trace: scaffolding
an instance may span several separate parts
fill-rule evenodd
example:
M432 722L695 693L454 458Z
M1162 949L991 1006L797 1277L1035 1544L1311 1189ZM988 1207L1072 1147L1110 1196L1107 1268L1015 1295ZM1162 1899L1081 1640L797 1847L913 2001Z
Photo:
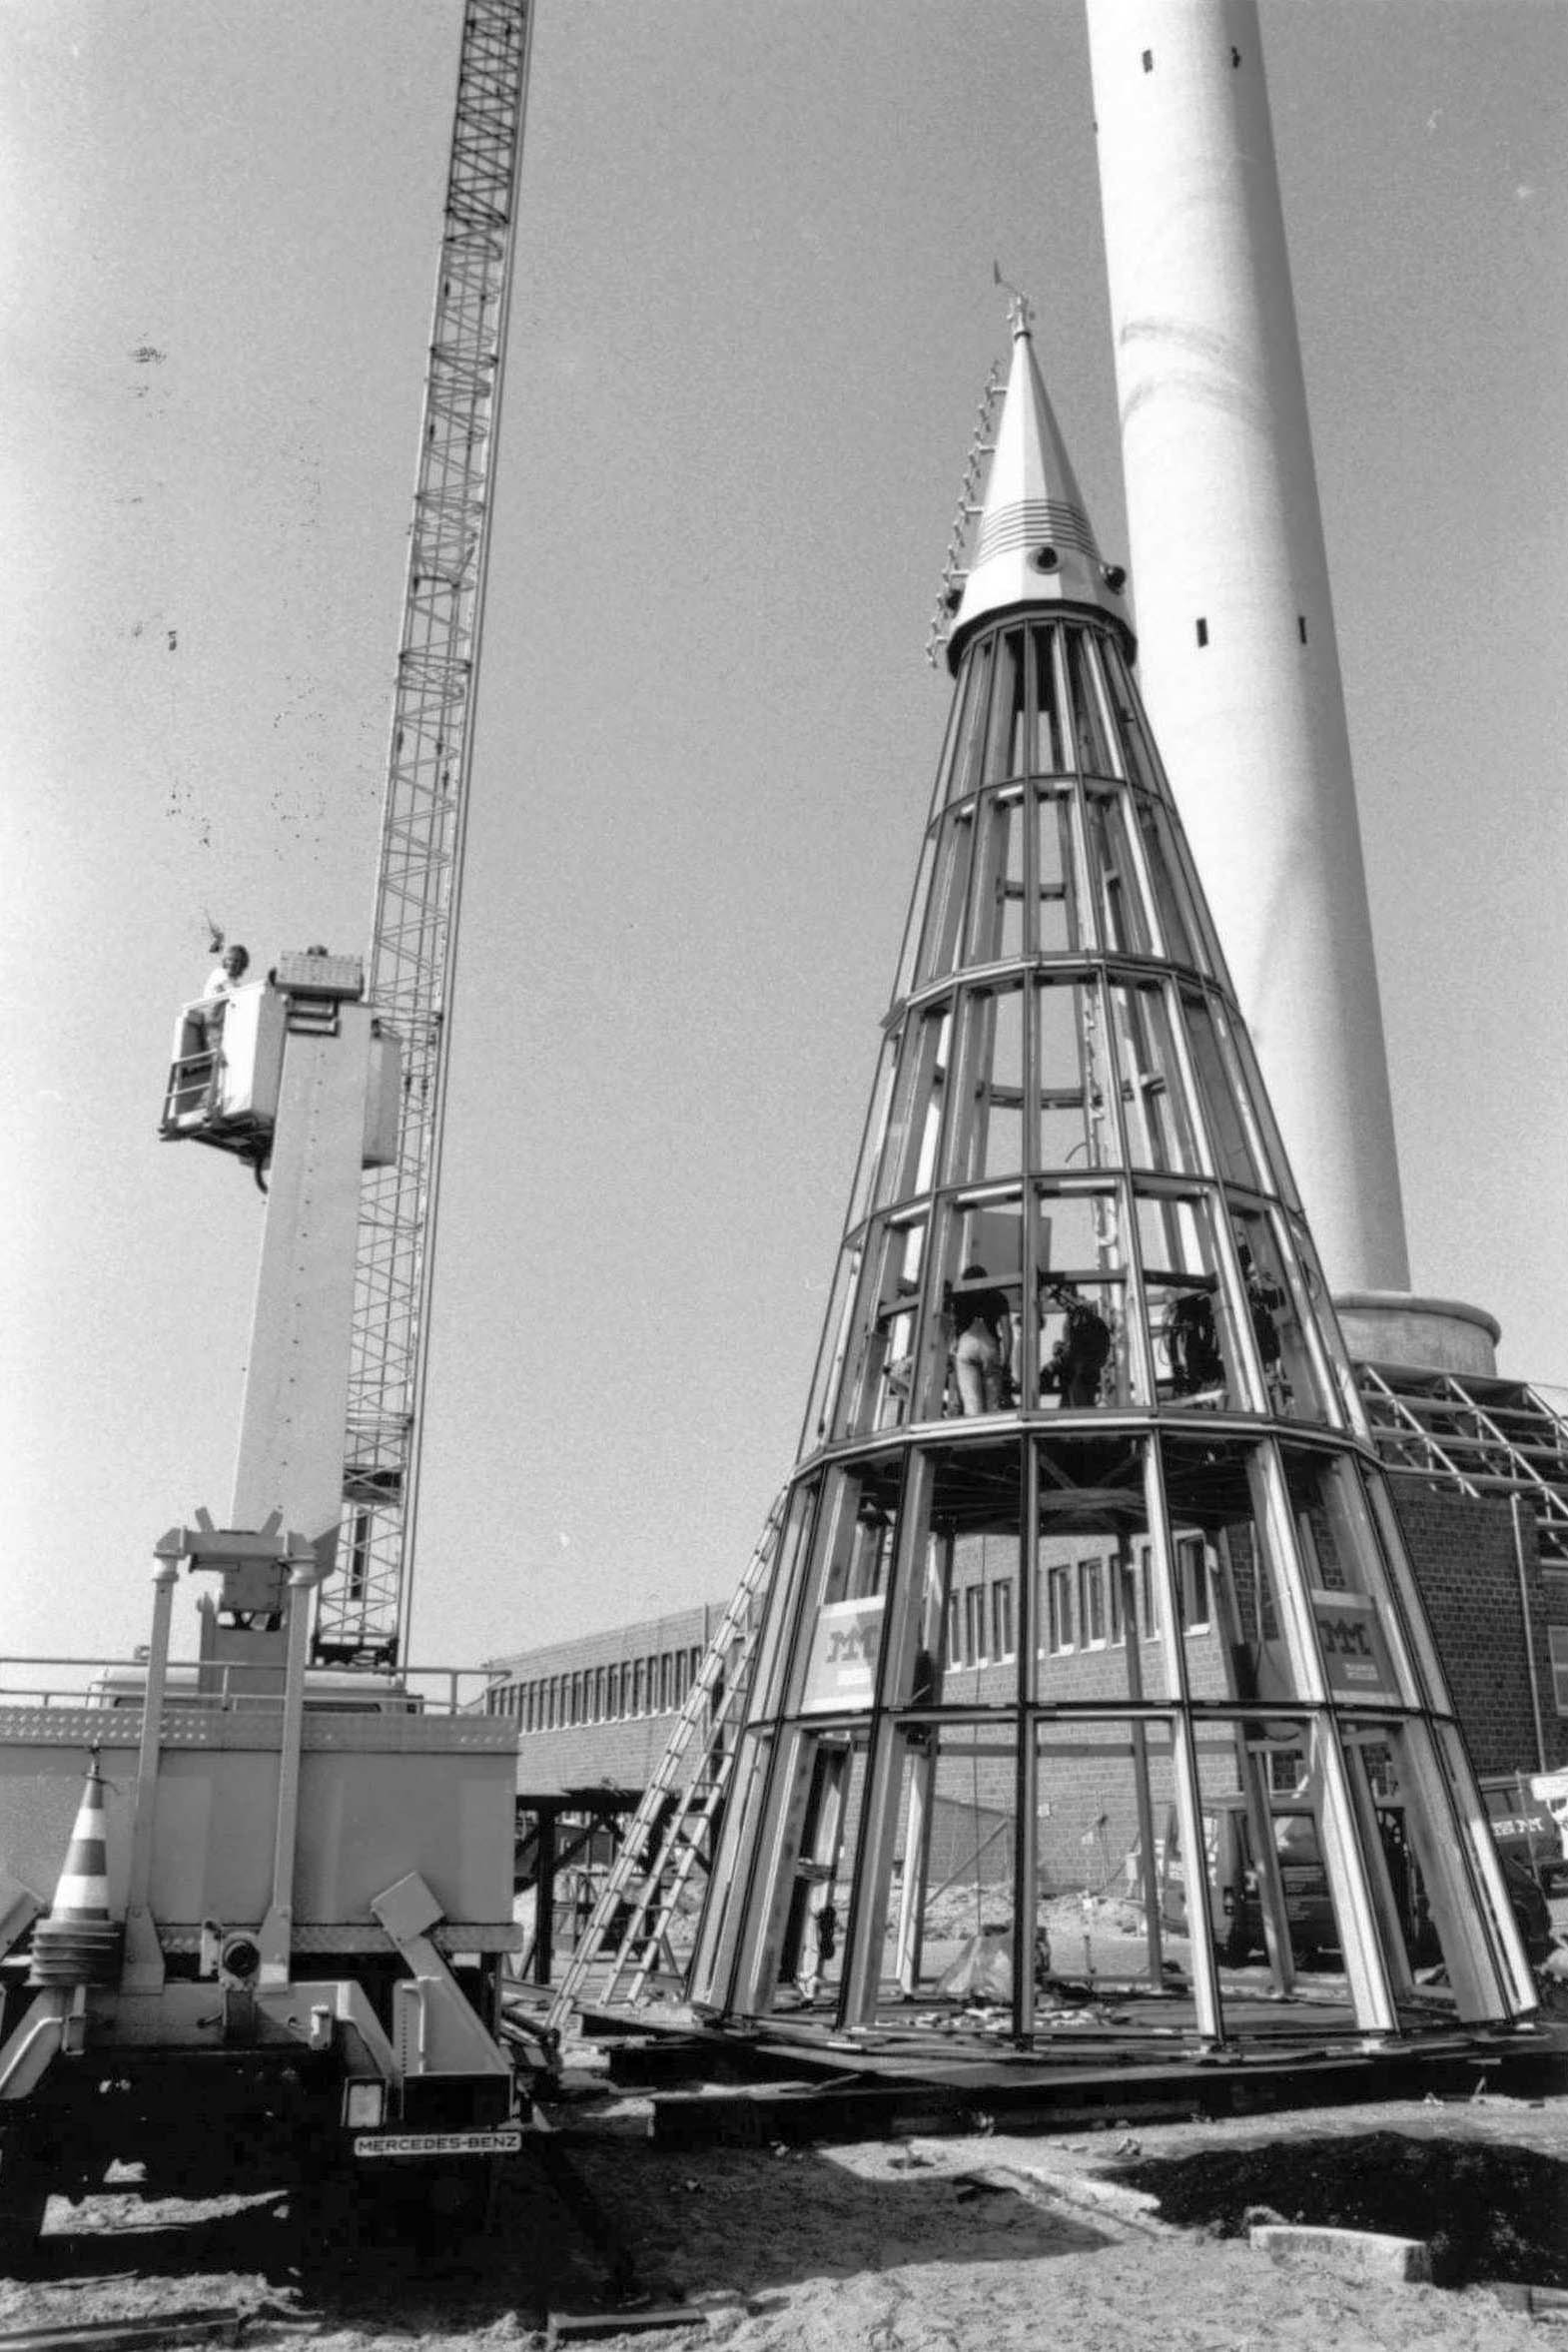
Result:
M1538 1389L1518 1380L1363 1363L1356 1365L1357 1381L1379 1455L1390 1470L1418 1473L1475 1497L1521 1497L1534 1508L1542 1569L1568 1572L1568 1425Z

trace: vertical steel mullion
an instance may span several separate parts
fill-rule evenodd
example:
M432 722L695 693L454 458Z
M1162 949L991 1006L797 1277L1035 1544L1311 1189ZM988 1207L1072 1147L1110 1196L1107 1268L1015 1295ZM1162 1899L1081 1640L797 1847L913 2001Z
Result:
M1201 1783L1170 1531L1169 1507L1159 1433L1153 1430L1144 1441L1146 1510L1155 1577L1161 1589L1162 1639L1166 1655L1167 1677L1174 1710L1173 1761L1186 1903L1191 1974L1199 2039L1210 2044L1224 2039L1223 2013L1215 1963L1212 1907L1202 1818Z
M1109 978L1103 963L1094 978L1101 993L1102 1027L1109 1093L1112 1099L1117 1152L1121 1173L1118 1182L1125 1221L1123 1257L1125 1278L1124 1323L1131 1319L1136 1335L1135 1352L1148 1411L1155 1413L1159 1403L1157 1379L1138 1218L1138 1195L1132 1176L1122 1076L1114 1041Z
M1039 1504L1038 1439L1026 1424L1021 1432L1019 1582L1016 1634L1017 1647L1014 1880L1016 1894L1013 1942L1014 1989L1014 2032L1022 2039L1033 2035L1035 2024L1035 1946L1038 1909L1038 1798L1039 1776L1038 1731L1034 1709L1036 1687L1033 1583Z

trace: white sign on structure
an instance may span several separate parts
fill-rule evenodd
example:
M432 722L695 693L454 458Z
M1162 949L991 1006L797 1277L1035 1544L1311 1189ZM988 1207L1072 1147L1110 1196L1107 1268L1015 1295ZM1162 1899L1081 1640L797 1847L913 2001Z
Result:
M808 1661L803 1708L810 1712L834 1712L871 1707L885 1600L880 1595L825 1604L818 1614Z

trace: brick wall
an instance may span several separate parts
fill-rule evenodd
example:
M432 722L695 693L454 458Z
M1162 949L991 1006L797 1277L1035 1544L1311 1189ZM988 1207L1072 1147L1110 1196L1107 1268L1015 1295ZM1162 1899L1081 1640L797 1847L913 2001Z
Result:
M652 1777L678 1717L679 1699L662 1706L649 1694L657 1679L648 1672L649 1662L684 1660L677 1688L684 1693L692 1654L703 1655L728 1602L696 1606L523 1653L510 1654L487 1661L485 1670L497 1678L491 1701L498 1712L516 1712L522 1687L554 1685L556 1713L567 1714L573 1677L582 1677L575 1707L584 1720L556 1722L546 1729L528 1729L518 1717L518 1792L541 1795L603 1784L640 1789ZM639 1705L624 1697L620 1714L594 1719L595 1700L583 1687L601 1669L614 1670L621 1693L639 1692Z
M1477 1498L1427 1485L1415 1477L1392 1474L1389 1484L1454 1704L1478 1773L1537 1769L1536 1728L1511 1508L1505 1499ZM1568 1764L1568 1718L1557 1713L1550 1665L1549 1627L1568 1626L1568 1581L1543 1577L1538 1560L1533 1513L1521 1512L1530 1626L1547 1770Z

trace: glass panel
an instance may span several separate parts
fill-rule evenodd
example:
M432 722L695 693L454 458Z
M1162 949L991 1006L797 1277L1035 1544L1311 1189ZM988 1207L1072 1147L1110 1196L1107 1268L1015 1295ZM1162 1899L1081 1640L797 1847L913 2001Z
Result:
M915 1379L921 1272L926 1236L924 1216L892 1220L873 1228L866 1242L846 1353L846 1368L835 1420L835 1435L861 1434L900 1423L907 1415Z
M947 1006L940 1006L907 1025L898 1040L898 1073L875 1197L882 1206L902 1199L930 1186L946 1086L950 1016Z
M855 1877L855 1833L863 1793L867 1741L864 1732L825 1732L814 1742L799 1843L787 1885L778 1891L782 1906L787 1895L773 2007L780 2010L816 2006L828 2011L837 2005L842 1973L845 1918Z
M1108 691L1104 661L1106 639L1086 633L1082 638L1084 690L1096 713L1096 731L1105 749L1103 773L1120 778L1125 776L1122 742L1112 698Z
M1229 1046L1241 1079L1243 1099L1253 1132L1259 1140L1261 1156L1266 1165L1269 1179L1266 1188L1277 1193L1290 1207L1300 1207L1284 1151L1244 1024L1232 1022L1221 1007L1215 1006L1215 1018L1221 1034Z
M964 796L961 781L970 712L973 706L975 670L973 662L966 662L960 671L951 702L931 814L933 823L941 808Z
M1195 1170L1198 1164L1180 1067L1172 1033L1169 1002L1162 986L1133 987L1113 982L1110 995L1126 1121L1129 1154L1131 1165L1179 1174Z
M1018 989L970 993L960 1000L953 1110L946 1161L946 1181L963 1182L1021 1174L1023 1166L1023 993Z
M1024 884L1024 819L1021 793L1013 792L988 797L976 814L976 841L965 962L981 965L1022 953L1023 938Z
M1058 630L1049 626L1032 630L1035 710L1034 772L1047 775L1065 773L1073 767L1063 717L1059 667Z
M1163 806L1139 795L1135 804L1151 891L1165 942L1165 954L1171 961L1204 967L1206 960L1197 954L1185 910L1188 901L1184 890L1178 890L1173 875L1181 870L1176 861L1170 820Z
M997 781L1026 773L1024 636L1019 631L1009 631L999 642L995 665L995 679L986 771L988 780Z
M1068 634L1067 641L1076 760L1081 773L1114 777L1118 771L1106 722L1106 715L1094 673L1089 639L1076 629Z
M1018 1200L962 1210L958 1222L961 1233L959 1277L950 1284L944 1298L951 1360L947 1394L948 1413L969 1418L1010 1408L1016 1398L1019 1338L1017 1324L1022 1277L1022 1208Z
M958 961L975 838L975 804L967 803L947 812L940 825L916 971L917 985L922 986L950 971Z
M1137 1203L1144 1278L1160 1402L1178 1406L1247 1409L1247 1390L1238 1375L1243 1359L1237 1354L1226 1294L1219 1277L1214 1202L1210 1194L1140 1194Z
M774 1568L751 1681L749 1712L752 1719L771 1719L783 1710L784 1680L788 1665L791 1633L799 1614L820 1485L815 1477L800 1481L791 1492ZM619 1712L619 1692L612 1692L612 1710Z
M995 639L987 638L976 643L966 665L967 692L950 785L950 800L965 799L978 790L984 776L984 756Z
M891 1036L885 1040L881 1050L846 1222L846 1231L853 1231L869 1211L873 1194L875 1175L884 1154L890 1116L898 1049L898 1037Z
M812 1599L792 1678L794 1709L803 1714L840 1716L868 1712L874 1704L891 1570L897 1541L900 1498L897 1459L885 1457L854 1471L829 1472L816 1533Z
M1019 1554L1018 1536L1011 1531L964 1533L953 1544L952 1586L945 1628L939 1629L939 1682L932 1691L937 1703L948 1706L1011 1705L1017 1697L1015 1600ZM1017 1469L1008 1478L1009 1500L1016 1514ZM933 1570L930 1589L934 1592L939 1578Z
M1047 1702L1164 1697L1166 1680L1158 1634L1158 1613L1139 1581L1149 1548L1138 1442L1058 1439L1055 1435L1041 1441L1040 1527L1035 1594L1035 1631L1039 1697Z
M1037 806L1037 889L1035 951L1046 955L1068 952L1083 944L1078 865L1075 849L1075 797L1071 791L1041 791Z
M1165 1436L1162 1449L1178 1587L1178 1618L1185 1615L1185 1657L1189 1683L1195 1697L1249 1704L1291 1703L1312 1695L1313 1684L1303 1678L1290 1638L1291 1623L1303 1623L1299 1610L1293 1620L1284 1606L1272 1536L1258 1506L1263 1489L1253 1474L1256 1448L1243 1441ZM1196 1582L1195 1564L1183 1549L1192 1537L1202 1542L1201 1589ZM1196 1616L1200 1589L1206 1620Z
M825 1323L802 1435L802 1451L809 1451L827 1437L850 1343L853 1313L862 1263L862 1249L857 1245L842 1250L834 1276L834 1286Z
M1329 1695L1342 1705L1418 1705L1399 1623L1392 1610L1381 1550L1365 1506L1355 1461L1348 1455L1325 1456L1288 1447L1281 1449L1285 1476Z
M1206 1126L1216 1174L1230 1181L1254 1188L1260 1185L1260 1175L1238 1107L1232 1080L1232 1071L1225 1061L1208 999L1182 990L1180 1002L1197 1085L1201 1113Z
M1067 1194L1040 1194L1040 1274L1037 1285L1040 1400L1073 1410L1127 1404L1134 1393L1126 1312L1126 1275L1121 1194L1110 1191Z
M1144 955L1152 952L1153 936L1144 903L1141 877L1129 834L1130 798L1125 791L1109 791L1097 785L1085 785L1086 829L1101 945L1109 952Z
M1085 982L1047 982L1039 987L1036 998L1040 1081L1040 1123L1033 1156L1039 1169L1088 1169L1117 1164L1118 1148L1109 1094L1111 1082L1100 993L1096 984Z
M1108 637L1100 642L1101 661L1130 779L1147 790L1155 790L1160 770L1120 644Z
M965 2011L974 2024L986 2017L1001 2030L1010 2029L1013 2011L1012 1952L1015 1893L1016 1722L1007 1721L990 1730L948 1724L916 1756L906 1792L900 1847L901 1896L893 1925L894 1972L906 1996L940 2003L946 2016Z
M1261 1212L1236 1208L1231 1218L1251 1334L1256 1350L1269 1409L1275 1415L1319 1421L1326 1417L1303 1324L1302 1307L1289 1281L1271 1220Z

